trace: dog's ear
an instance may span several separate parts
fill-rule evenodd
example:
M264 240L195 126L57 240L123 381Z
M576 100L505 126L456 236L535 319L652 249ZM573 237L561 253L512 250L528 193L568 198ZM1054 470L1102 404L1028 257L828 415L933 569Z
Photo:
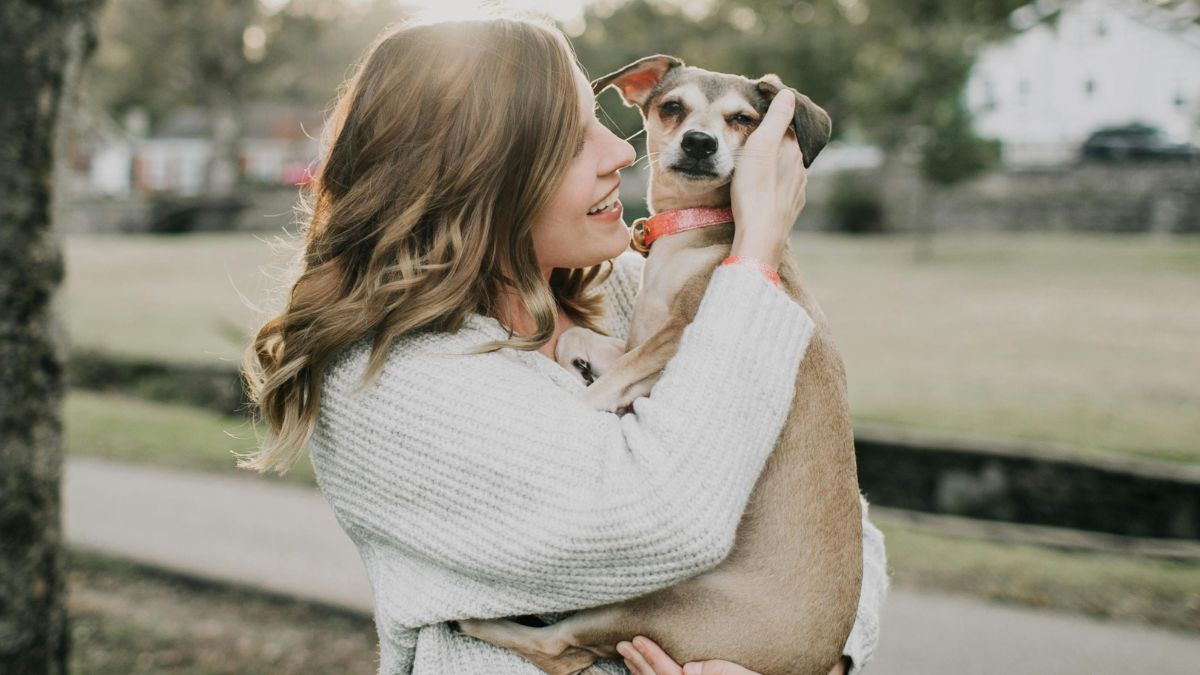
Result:
M830 140L832 128L831 119L827 112L818 106L807 96L785 86L776 74L766 74L756 82L758 91L764 95L768 102L781 91L790 91L797 97L792 127L802 151L804 166L809 167L820 152Z
M685 65L683 61L673 56L659 54L640 59L614 72L596 79L591 84L593 93L597 95L610 85L617 87L626 105L643 107L654 88L671 69Z

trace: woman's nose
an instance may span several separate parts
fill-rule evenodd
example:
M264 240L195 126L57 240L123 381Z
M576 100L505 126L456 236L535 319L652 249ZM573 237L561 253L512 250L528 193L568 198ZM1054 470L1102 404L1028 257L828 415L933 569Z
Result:
M632 165L636 160L636 149L631 143L623 139L620 139L624 150L622 168Z
M625 140L613 134L613 138L617 141L617 146L613 154L613 164L610 169L614 171L631 166L636 160L636 150L632 144Z

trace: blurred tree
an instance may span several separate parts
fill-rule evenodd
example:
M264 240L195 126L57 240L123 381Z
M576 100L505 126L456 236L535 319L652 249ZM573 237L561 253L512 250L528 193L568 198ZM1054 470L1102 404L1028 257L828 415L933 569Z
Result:
M404 14L394 0L294 0L266 5L255 0L214 0L196 3L167 0L113 0L101 19L101 45L84 84L91 103L118 120L135 108L145 110L154 126L180 107L199 107L212 121L211 138L215 152L205 179L209 195L222 195L233 189L239 177L237 159L245 108L250 102L268 100L320 106L332 99L350 67L381 29Z
M969 114L958 102L978 48L1011 32L1007 17L1028 0L979 0L965 4L959 0L714 0L710 2L681 0L606 1L589 7L585 19L587 28L575 43L582 61L598 75L647 54L662 51L708 69L758 76L772 71L823 106L833 116L835 138L852 131L880 145L886 153L894 155L914 142L925 177L944 185L967 178L985 166L985 144L972 133ZM952 136L954 142L933 142Z
M50 302L63 276L62 257L50 223L54 137L62 106L67 105L81 62L93 47L93 16L101 0L44 0L36 3L23 1L0 3L0 89L5 97L0 109L0 264L0 637L0 672L26 675L59 674L67 672L68 639L60 517L62 358Z
M239 172L237 160L242 107L257 64L248 57L247 39L253 39L249 27L261 16L256 0L212 0L208 2L173 2L169 0L114 0L102 17L101 39L104 46L96 58L85 86L108 109L118 113L137 105L146 109L156 121L169 110L188 105L202 108L211 121L210 136L214 150L205 173L205 192L215 196L229 194L236 184Z

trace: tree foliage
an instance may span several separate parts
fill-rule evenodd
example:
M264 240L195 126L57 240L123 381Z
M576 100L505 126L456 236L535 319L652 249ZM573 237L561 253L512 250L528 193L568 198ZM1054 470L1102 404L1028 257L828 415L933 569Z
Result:
M908 144L916 145L927 177L943 184L969 175L983 166L993 146L972 134L969 114L959 100L979 48L1012 32L1007 17L1026 0L888 0L818 0L796 2L781 0L713 0L703 14L688 10L689 4L667 0L631 0L620 4L601 3L588 10L587 29L575 43L582 60L594 73L606 72L654 51L672 53L697 66L755 77L771 71L824 106L834 119L835 138L849 134L880 144L888 153ZM626 113L618 119L625 130L634 119Z
M372 40L389 23L404 17L403 9L391 0L373 0L370 4L348 0L292 0L270 11L256 0L215 0L211 2L177 2L173 0L111 0L100 22L101 45L87 74L86 88L93 105L119 119L128 110L141 107L155 123L180 106L210 107L216 93L241 101L270 100L321 106L332 100L337 88Z

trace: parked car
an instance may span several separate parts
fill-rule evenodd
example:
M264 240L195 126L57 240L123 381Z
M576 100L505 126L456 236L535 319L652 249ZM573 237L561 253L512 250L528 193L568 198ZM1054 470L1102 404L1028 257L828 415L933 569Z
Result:
M1129 124L1098 129L1089 136L1081 147L1081 159L1088 160L1191 160L1200 158L1200 148L1193 144L1172 139L1162 129L1144 124Z

